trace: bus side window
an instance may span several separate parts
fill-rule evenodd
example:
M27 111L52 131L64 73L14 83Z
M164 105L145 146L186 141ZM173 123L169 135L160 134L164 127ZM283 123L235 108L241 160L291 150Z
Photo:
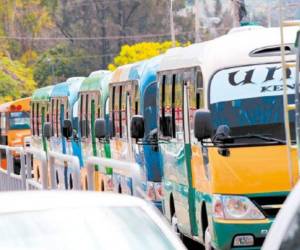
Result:
M88 139L90 132L90 126L89 128L90 122L90 117L91 113L90 109L89 94L86 94L85 105L85 123L86 123L85 127L86 129L85 134Z
M69 119L69 102L67 98L65 100L65 119Z
M36 135L39 136L40 134L40 113L39 106L40 106L38 102L36 105Z
M31 125L32 123L31 127L31 131L32 135L35 135L35 104L33 103L31 103ZM2 125L2 120L1 123Z
M196 73L196 109L199 109L204 107L204 99L203 82L203 75L201 71L199 69Z
M164 103L162 111L162 122L163 136L168 138L173 136L173 131L174 133L172 126L173 121L172 110L172 102L174 98L172 98L172 90L171 77L169 76L165 76L165 79L163 83L163 101Z
M139 88L138 84L135 84L134 87L134 105L133 109L134 107L133 113L134 115L138 115L139 113L139 100L140 102Z
M79 115L79 119L80 133L81 137L84 137L84 132L85 128L84 123L85 125L84 116L84 96L82 93L80 96L80 100Z
M115 119L114 114L115 110L114 110L115 94L115 86L112 86L110 89L110 94L111 98L109 98L110 112L110 117L112 129L112 134L114 137L115 133Z
M175 135L174 137L178 139L183 139L183 81L182 74L177 74L177 76L175 80L174 93L175 100L174 102L174 106L175 128Z
M52 99L51 102L51 108L50 117L50 121L52 125L52 135L54 135L54 123L55 119L54 116L55 118L54 113L54 99Z
M121 114L121 133L123 138L127 138L127 126L130 126L127 123L127 98L131 98L130 97L127 92L125 87L123 87L122 90L122 95L120 91L120 95L121 101L120 100ZM129 113L128 115L130 115Z
M172 98L171 103L171 111L172 117L171 121L172 121L171 125L172 137L174 138L176 137L175 124L175 89L176 77L177 79L176 74L173 74L172 77L171 94Z
M160 86L159 91L160 91L159 96L159 107L160 105L159 114L159 125L160 131L163 137L164 135L164 124L163 122L165 118L165 95L166 79L166 75L163 75L161 78Z
M115 86L114 103L114 119L115 135L116 137L120 137L120 115L119 110L120 98L119 93L120 89L119 86Z
M3 111L3 113L1 113L1 134L5 134L4 133L6 129L6 115Z
M55 115L56 113L56 121L55 119L56 127L56 136L59 137L60 133L60 124L59 120L60 122L59 115L60 117L60 113L59 106L60 108L59 103L59 99L56 99L56 107L55 111L56 109Z
M122 138L122 124L123 122L122 117L123 109L122 105L123 93L123 87L122 85L118 88L120 88L119 93L119 137Z

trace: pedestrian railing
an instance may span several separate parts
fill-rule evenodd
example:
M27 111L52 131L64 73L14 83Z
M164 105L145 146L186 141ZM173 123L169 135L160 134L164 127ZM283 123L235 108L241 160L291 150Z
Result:
M141 179L140 168L138 164L130 162L126 162L118 160L111 159L98 157L89 157L86 162L87 174L87 178L88 190L95 190L95 183L94 179L95 171L95 165L97 165L101 173L104 174L106 173L106 168L112 168L113 174L114 175L121 175L123 176L131 179L132 187L131 194L137 196L141 196Z
M81 190L80 175L80 164L79 160L77 156L68 155L59 153L52 151L48 152L48 163L50 174L51 189L60 189L67 190L71 189L76 190Z
M82 190L83 188L81 182L80 163L78 157L50 151L46 155L46 152L42 150L31 148L12 147L0 145L0 151L5 152L0 154L0 163L2 162L1 156L5 154L6 164L6 169L0 164L0 187L0 191L29 190L45 190L49 189L56 190ZM141 188L141 170L138 164L130 162L98 157L91 157L86 160L87 184L88 190L95 190L95 167L97 167L101 174L106 175L106 168L111 168L114 175L118 177L121 176L130 181L130 194L137 196L143 196L143 192ZM14 173L14 165L16 157L20 159L20 174Z
M25 158L23 149L20 147L12 147L1 145L0 146L0 152L1 150L0 157L1 166L0 169L0 191L8 191L25 190L26 188L26 176L24 166ZM17 156L20 160L20 174L15 174L14 172L15 160L14 160ZM6 159L5 164L2 160Z
M48 179L47 156L45 152L45 151L27 147L27 148L24 149L25 156L26 156L24 164L26 171L26 189L31 190L47 190L49 185L48 180Z

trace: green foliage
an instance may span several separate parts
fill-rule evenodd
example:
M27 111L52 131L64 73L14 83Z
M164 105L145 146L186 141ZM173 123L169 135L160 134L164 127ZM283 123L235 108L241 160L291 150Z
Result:
M74 50L67 46L63 45L59 45L52 49L51 49L44 53L39 57L37 62L34 66L34 78L38 85L38 87L41 87L54 84L65 80L66 78L74 76L83 76L89 74L92 67L92 60L86 59L85 55L85 51L82 49L74 49Z
M172 42L170 41L160 43L158 42L145 42L139 43L132 45L123 45L119 54L119 55L114 58L113 63L114 64L109 64L108 68L109 70L113 70L117 68L119 66L140 61L151 58L155 56L157 56L163 53L167 50L172 47ZM188 44L190 43L182 44L177 41L176 43L176 47L190 45Z
M0 56L0 102L5 102L10 101L14 99L30 96L33 90L35 89L36 85L35 81L33 80L33 76L32 69L24 67L25 65L18 61L13 61L5 56Z

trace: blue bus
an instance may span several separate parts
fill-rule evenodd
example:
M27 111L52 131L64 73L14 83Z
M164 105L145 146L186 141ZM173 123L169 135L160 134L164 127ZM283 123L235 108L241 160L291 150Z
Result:
M156 75L162 56L160 56L139 63L123 66L117 69L113 74L112 80L109 87L110 91L110 118L112 126L112 137L110 142L112 158L120 160L124 160L138 163L141 169L141 188L146 194L148 199L152 201L157 207L161 209L161 189L162 167L160 164L160 156L157 144L157 107L156 102L157 86ZM121 193L133 194L132 179L115 173L113 173L114 191ZM143 133L136 135L136 129L130 126L135 118L140 118L143 116Z

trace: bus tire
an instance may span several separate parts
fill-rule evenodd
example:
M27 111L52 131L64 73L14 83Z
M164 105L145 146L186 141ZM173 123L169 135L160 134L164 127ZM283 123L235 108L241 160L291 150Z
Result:
M210 232L208 226L205 231L205 242L204 247L205 245L205 250L212 250L214 249L212 245L212 241Z

